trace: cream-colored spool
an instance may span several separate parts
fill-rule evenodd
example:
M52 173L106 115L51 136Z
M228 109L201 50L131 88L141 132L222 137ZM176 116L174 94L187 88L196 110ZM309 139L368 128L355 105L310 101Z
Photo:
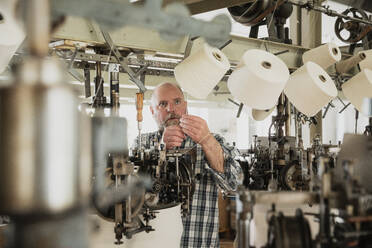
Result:
M265 120L268 116L270 116L273 111L274 111L275 107L275 106L270 109L263 110L251 109L250 112L250 116L253 120L257 121L261 121Z
M307 116L311 117L317 113L334 98L337 96L337 89L333 81L326 71L316 64L312 62L307 62L293 73L292 73L290 78L284 90L285 94L293 105L301 112Z
M256 49L252 49L245 52L238 66L230 76L227 84L231 93L236 99L245 104L245 105L254 109L263 110L270 109L275 106L279 96L283 90L289 78L289 72L285 63L279 58L268 52Z
M363 113L364 113L363 104L363 100L366 98L372 98L372 70L367 69L363 69L362 71L350 79L345 83L342 86L342 90L345 96L357 110Z
M360 62L359 65L361 72L364 69L368 69L372 70L372 50L368 50L364 51L361 51L357 54L361 54L361 53L365 55L365 59Z
M228 59L219 49L211 47L205 43L200 50L192 54L175 67L175 72L174 70L175 77L178 83L187 93L196 98L205 99L208 95L219 82L230 67Z
M2 0L0 3L0 56L0 74L4 71L10 60L24 39L25 37L25 33L22 27L20 18L17 16L16 12L17 8L16 8L18 1L14 0Z
M325 44L320 46L316 48L310 50L304 53L302 57L303 61L304 64L309 61L316 63L324 69L341 60L341 56L342 56L341 52L339 48L336 44L332 43L327 43Z

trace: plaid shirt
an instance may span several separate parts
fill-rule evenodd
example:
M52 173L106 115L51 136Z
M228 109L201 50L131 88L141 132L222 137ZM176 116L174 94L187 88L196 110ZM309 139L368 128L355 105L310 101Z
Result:
M180 148L191 148L196 147L196 158L195 173L196 177L195 184L195 189L192 200L190 204L190 212L188 216L182 218L183 225L184 229L182 234L180 247L185 248L203 248L220 247L218 233L219 229L218 196L218 187L226 192L235 191L242 178L242 171L239 165L234 159L238 154L238 151L233 147L228 146L225 142L224 138L215 134L214 136L221 146L224 153L224 173L219 173L210 167L202 149L201 145L194 143L189 136L185 139ZM161 133L158 131L141 135L142 146L146 149L155 148L155 141L161 140ZM138 137L134 145L138 146Z

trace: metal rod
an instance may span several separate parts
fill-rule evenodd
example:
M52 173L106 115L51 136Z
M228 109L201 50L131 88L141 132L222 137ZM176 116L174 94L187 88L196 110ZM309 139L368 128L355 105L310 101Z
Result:
M275 53L273 54L276 56L287 53L290 51L288 49L286 50Z
M240 106L240 104L230 98L228 98L228 102L229 101L237 106Z
M244 104L242 102L239 106L237 114L237 118L239 118L241 114Z
M231 39L229 40L219 47L220 51L221 50L231 43L233 41Z
M179 167L179 158L180 157L176 156L176 167L177 183L177 196L180 196L180 182Z
M289 100L285 95L285 112L286 117L285 126L285 135L287 136L291 136L291 104Z
M332 17L340 17L346 20L348 20L366 24L368 25L372 25L372 22L368 20L365 20L342 14L328 8L326 8L322 6L315 6L311 4L308 3L308 1L304 2L303 2L296 0L287 0L285 1L294 5L299 6L302 8L305 8L311 10L317 11Z
M349 103L347 104L338 112L341 113L345 110L346 110L346 108L352 103Z
M355 111L355 134L357 134L358 130L358 124L359 112L356 108Z
M48 46L50 39L50 9L49 0L23 0L22 4L24 7L23 11L24 11L26 27L27 31L27 37L30 54L34 56L40 57L44 57L48 55L49 48Z

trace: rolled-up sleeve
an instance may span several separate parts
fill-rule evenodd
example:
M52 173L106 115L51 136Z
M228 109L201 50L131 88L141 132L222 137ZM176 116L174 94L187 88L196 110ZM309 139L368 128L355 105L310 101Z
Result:
M238 150L234 147L228 145L223 137L217 134L214 135L214 136L221 146L224 154L224 172L222 173L218 172L207 164L206 169L211 172L216 182L221 189L226 192L236 191L237 186L241 184L243 179L243 175L242 170L239 164L234 158L238 156L239 154Z

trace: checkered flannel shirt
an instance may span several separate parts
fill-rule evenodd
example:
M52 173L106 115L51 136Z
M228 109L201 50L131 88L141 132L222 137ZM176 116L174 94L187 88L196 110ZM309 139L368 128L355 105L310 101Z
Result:
M238 155L238 151L233 147L227 145L223 137L216 134L214 136L221 146L224 153L224 173L219 173L210 167L202 149L201 145L194 143L189 136L184 140L180 148L189 148L196 147L196 158L195 173L196 177L195 184L195 189L192 200L190 204L190 212L188 216L182 218L183 226L183 231L181 239L180 247L185 248L205 248L220 247L218 233L219 229L218 194L218 187L226 192L235 191L242 178L242 171L239 164L233 159ZM142 146L146 149L150 149L155 147L155 141L161 139L161 135L159 131L156 132L142 134L141 138ZM137 138L134 147L138 146L138 136Z

